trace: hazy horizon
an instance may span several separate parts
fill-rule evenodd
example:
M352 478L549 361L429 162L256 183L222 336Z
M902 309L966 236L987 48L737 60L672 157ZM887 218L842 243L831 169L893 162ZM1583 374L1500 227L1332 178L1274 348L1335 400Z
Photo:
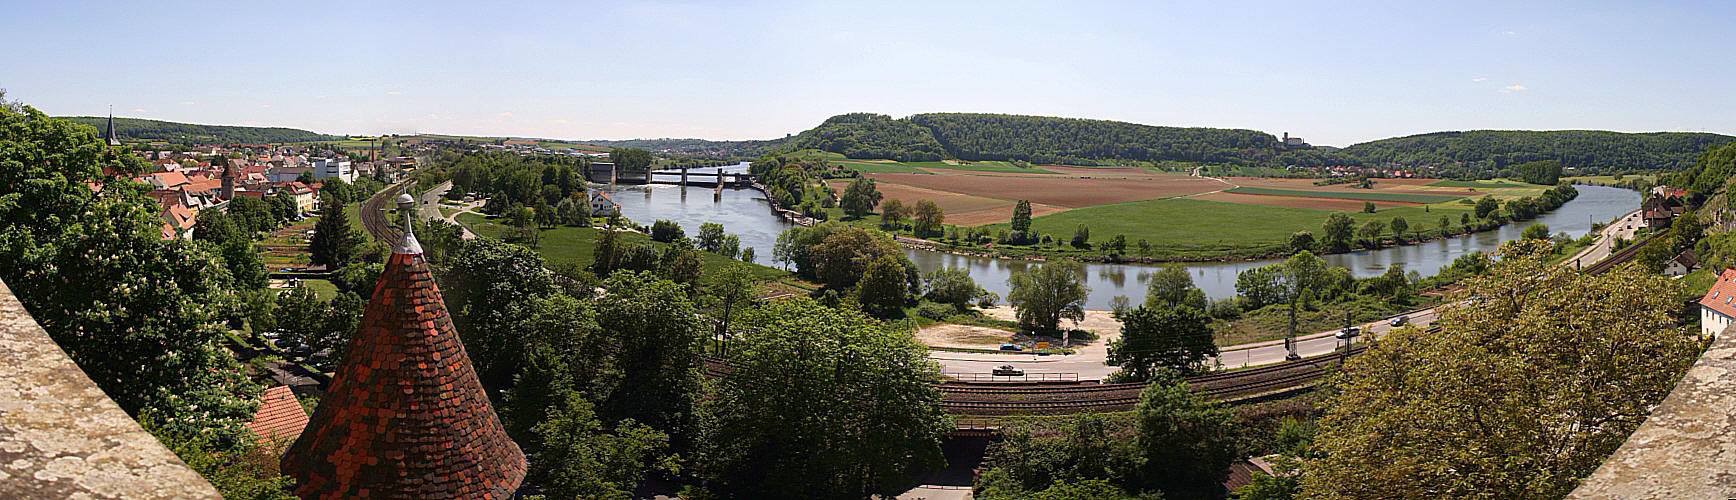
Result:
M1696 131L1736 135L1736 114L1725 95L1732 75L1732 34L1721 26L1736 7L1718 3L1513 5L1497 2L1412 6L1370 2L1216 4L1211 6L1105 2L1059 5L1006 3L827 5L776 2L537 4L478 9L472 4L353 5L329 3L281 5L196 4L120 5L57 2L14 5L14 19L31 19L0 35L10 46L52 48L0 54L0 66L30 70L0 76L11 97L55 115L104 116L112 103L117 116L192 123L290 127L337 135L430 133L579 140L670 138L764 141L803 131L834 115L860 111L898 116L934 112L982 112L1099 119L1155 125L1249 129L1301 137L1316 145L1344 146L1377 139L1451 130L1608 130L1626 132Z

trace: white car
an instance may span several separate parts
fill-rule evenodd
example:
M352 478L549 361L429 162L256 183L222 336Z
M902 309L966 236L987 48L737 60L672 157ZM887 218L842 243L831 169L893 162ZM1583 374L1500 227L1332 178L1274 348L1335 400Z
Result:
M1023 371L1011 365L1001 365L993 370L992 374L995 376L1018 376L1025 375Z

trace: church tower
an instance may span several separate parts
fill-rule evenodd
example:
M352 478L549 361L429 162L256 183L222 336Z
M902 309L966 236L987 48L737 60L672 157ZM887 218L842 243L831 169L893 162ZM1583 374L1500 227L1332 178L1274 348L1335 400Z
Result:
M527 474L527 462L519 447L507 435L487 397L449 315L422 251L407 224L332 382L302 435L282 457L282 471L296 479L295 494L304 499L509 499ZM399 196L399 203L408 215L415 203L407 194Z
M104 135L104 142L109 146L120 146L122 145L115 133L114 126L112 107L111 105L106 128Z

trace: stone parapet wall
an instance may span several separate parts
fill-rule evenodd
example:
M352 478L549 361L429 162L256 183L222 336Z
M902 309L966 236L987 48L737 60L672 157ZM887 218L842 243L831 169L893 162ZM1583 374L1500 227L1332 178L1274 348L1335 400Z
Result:
M1728 329L1717 338L1676 387L1627 441L1567 498L1573 499L1639 499L1736 498L1736 334Z
M0 498L219 499L215 489L136 423L94 383L38 325L4 283L0 281Z

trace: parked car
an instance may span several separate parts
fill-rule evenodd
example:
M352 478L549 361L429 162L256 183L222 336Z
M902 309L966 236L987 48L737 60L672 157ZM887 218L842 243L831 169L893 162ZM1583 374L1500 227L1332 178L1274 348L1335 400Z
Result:
M1335 334L1335 337L1339 339L1348 339L1356 337L1360 335L1360 327L1352 326L1343 329Z
M1408 316L1403 315L1393 318L1390 322L1390 326L1395 327L1399 327L1408 324L1409 320Z
M1000 346L1000 350L1005 351L1020 351L1024 350L1024 347L1016 344L1009 343L1005 343Z
M1023 371L1011 365L1001 365L993 370L992 374L996 376L1018 376L1025 375Z

